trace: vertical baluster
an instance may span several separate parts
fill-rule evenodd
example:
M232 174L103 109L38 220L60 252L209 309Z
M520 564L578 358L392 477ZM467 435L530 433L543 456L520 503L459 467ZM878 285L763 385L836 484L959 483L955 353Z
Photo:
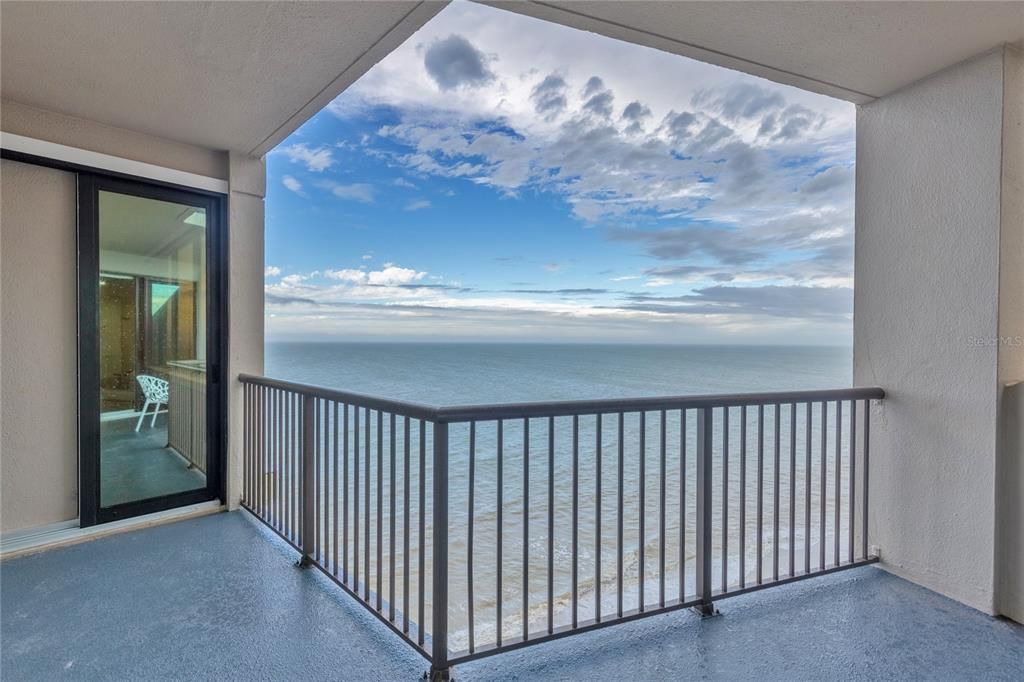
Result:
M355 404L353 414L353 527L353 579L352 588L358 596L359 590L360 566L360 465L361 461L360 454L360 407Z
M848 524L848 560L852 563L855 559L854 541L855 529L855 498L856 458L856 430L857 400L850 400L850 426L848 494L849 501Z
M275 526L283 535L285 531L283 519L284 506L282 498L283 489L281 477L285 455L284 449L285 443L285 429L284 420L286 416L285 403L286 391L278 391L277 400L277 409L275 419L276 428L274 474L273 482L274 492ZM312 556L316 557L317 540L314 533L313 544L314 552ZM316 450L314 446L314 467L315 465Z
M728 534L729 488L728 484L729 474L729 418L730 408L726 405L722 410L723 417L722 438L722 498L721 521L721 590L723 594L728 591Z
M842 400L836 400L836 411L835 464L834 468L835 490L834 521L834 563L836 567L840 564L840 521L841 499L841 464L842 456L841 452L842 442Z
M323 450L322 443L323 423L322 401L317 398L314 402L314 469L315 511L316 517L314 541L314 555L318 561L322 561L323 539L322 523L323 519L322 493L323 481Z
M433 535L432 612L432 626L431 670L430 679L448 679L448 544L448 502L449 498L448 481L449 424L436 422L433 427L433 492L432 501L434 530Z
M713 447L713 408L699 408L697 416L697 505L696 579L697 595L701 602L697 609L703 615L713 615L711 566L712 552L712 478L711 474Z
M388 579L389 599L389 620L394 623L395 615L395 576L396 508L396 414L390 413L389 436L390 456L389 463L390 491L389 496L389 575Z
M375 558L376 594L376 608L379 613L382 609L383 579L383 524L384 490L383 486L384 472L383 445L384 441L383 432L383 411L377 410L377 424L376 443L377 449L376 490L375 504L376 508L376 554Z
M548 580L547 589L547 634L553 634L554 570L554 449L554 436L555 422L554 417L549 417L548 424L548 527L547 559L547 576Z
M810 573L811 513L811 505L812 499L811 495L812 461L812 430L813 414L812 403L806 403L805 429L806 433L804 481L805 485L804 554L804 570L806 575Z
M473 557L474 535L473 529L475 510L475 460L476 438L476 421L471 421L469 425L469 452L468 475L467 526L467 606L469 653L475 652L474 625L475 604L473 586Z
M687 413L685 409L680 409L680 436L679 463L680 476L679 493L680 514L678 562L679 566L679 601L683 603L686 599L685 582L686 572L685 568L686 564L685 548L686 544L686 496L687 474Z
M257 479L256 483L258 503L257 510L257 515L266 520L268 519L266 511L266 482L268 438L267 439L268 425L267 409L268 399L268 388L260 385L259 390L260 396L259 403L259 449Z
M619 412L618 417L618 448L617 531L617 615L620 619L623 614L623 598L624 550L624 413Z
M827 401L822 401L821 406L821 438L820 461L820 509L819 570L825 569L826 525L827 469Z
M603 448L602 431L602 416L599 412L596 416L595 433L596 440L595 457L595 622L601 622L602 615L601 610L601 582L602 502L602 452Z
M764 479L764 405L758 405L758 438L757 461L757 483L756 498L757 504L756 521L757 529L756 548L757 552L756 561L756 582L759 586L763 581L763 501Z
M864 483L863 487L862 522L862 553L866 560L869 556L868 517L869 487L869 455L870 433L870 409L871 405L870 400L864 400L863 449L863 475Z
M529 470L529 418L524 418L523 423L523 514L522 567L522 637L525 642L528 638L529 630L528 616L529 598Z
M249 459L250 455L250 423L251 419L250 414L251 405L250 398L250 384L243 382L243 432L244 436L243 447L243 503L251 507L251 499L249 489L251 467Z
M364 601L369 604L372 573L371 568L371 537L370 533L371 515L371 499L372 495L371 480L371 465L372 461L371 450L371 412L368 407L364 412L364 462L365 466L364 483L364 566Z
M665 547L666 525L666 472L667 468L666 455L667 438L666 411L662 410L660 414L660 464L659 479L660 483L659 492L659 607L663 608L665 604L665 572L666 566Z
M780 478L781 456L781 405L777 404L774 407L774 453L773 486L774 490L773 501L773 581L777 581L779 577L779 553L780 531Z
M638 549L639 566L638 583L638 608L642 613L645 609L645 528L646 506L645 494L646 474L646 412L642 411L639 414L639 460L638 495L639 528Z
M502 643L503 625L502 615L503 608L503 420L497 420L496 447L496 475L497 479L496 486L496 632L496 643L499 647Z
M302 431L301 458L301 479L300 498L302 502L300 545L302 556L301 565L310 565L312 558L311 554L314 550L315 522L315 510L313 506L314 497L312 489L314 485L314 421L315 399L309 395L304 395L302 409L303 426Z
M425 618L425 571L426 535L426 446L425 421L421 419L419 423L419 529L418 603L418 643L422 646L424 642L424 636L426 627Z
M795 490L796 442L796 404L791 402L790 407L789 449L790 453L789 471L789 532L788 536L790 576L795 576Z
M410 417L404 416L404 434L403 505L403 554L404 560L403 583L403 632L409 634L409 619L410 603L409 599L410 581L410 492L411 485L410 460L410 442L411 432Z
M572 594L572 628L576 628L578 624L578 571L579 565L578 549L579 535L578 531L579 521L579 415L573 415L572 426L572 584L571 588Z
M742 405L740 412L741 423L740 428L740 458L739 487L740 491L739 500L739 534L738 538L739 550L738 575L740 589L744 588L746 581L746 501L747 495L746 480L747 458L747 405Z
M333 522L331 535L333 551L333 574L337 577L339 569L339 544L341 537L339 525L339 499L340 495L339 484L339 433L340 429L339 414L339 406L338 402L333 402L333 483L332 490L333 512Z
M349 540L349 435L349 406L346 402L343 406L342 443L342 461L343 469L342 484L343 488L342 513L342 580L344 584L349 585L349 562L348 558Z

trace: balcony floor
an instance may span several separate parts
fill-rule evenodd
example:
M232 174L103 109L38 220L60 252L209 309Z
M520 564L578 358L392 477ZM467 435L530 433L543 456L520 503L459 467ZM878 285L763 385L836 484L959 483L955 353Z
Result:
M317 571L296 569L294 551L239 511L179 522L7 561L0 565L0 677L11 680L54 679L61 675L76 679L274 679L416 680L427 663ZM457 679L729 679L1018 679L1024 657L1024 627L989 617L871 566L727 600L721 604L724 616L703 621L687 611L667 614L466 664L456 669Z

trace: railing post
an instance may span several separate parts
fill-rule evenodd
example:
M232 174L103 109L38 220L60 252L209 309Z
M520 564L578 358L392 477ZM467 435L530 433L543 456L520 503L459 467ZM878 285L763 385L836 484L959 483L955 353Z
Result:
M300 544L302 555L299 565L304 567L312 564L316 524L314 498L314 482L315 464L314 460L315 444L314 418L315 414L315 398L307 393L302 400L302 429L301 438L300 485L299 496L301 509Z
M712 465L713 440L712 436L713 408L702 408L697 411L696 528L696 585L697 595L702 602L693 608L702 617L712 616L717 614L711 599L712 571L711 567L712 551Z
M435 682L450 680L450 668L448 662L448 481L449 423L434 422L433 428L433 543L431 660L430 681Z

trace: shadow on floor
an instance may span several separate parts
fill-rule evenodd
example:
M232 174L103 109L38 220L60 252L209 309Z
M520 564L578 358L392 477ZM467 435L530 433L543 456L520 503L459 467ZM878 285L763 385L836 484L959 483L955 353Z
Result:
M49 680L61 676L74 679L417 680L427 662L318 572L296 568L294 551L241 511L174 523L1 563L0 678L12 680ZM722 617L701 621L689 612L675 612L465 664L454 671L460 680L670 680L685 679L760 680L883 679L1019 679L1024 653L1024 627L992 618L874 568L866 567L722 601Z

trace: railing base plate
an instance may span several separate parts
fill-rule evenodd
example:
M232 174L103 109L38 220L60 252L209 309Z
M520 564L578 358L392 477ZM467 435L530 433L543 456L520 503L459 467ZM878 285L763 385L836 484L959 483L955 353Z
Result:
M430 682L455 682L455 679L451 675L451 668L439 669L432 668L429 670L424 672L421 679Z
M692 611L703 619L720 616L721 612L716 608L713 603L707 603L705 604L699 604L692 607Z

